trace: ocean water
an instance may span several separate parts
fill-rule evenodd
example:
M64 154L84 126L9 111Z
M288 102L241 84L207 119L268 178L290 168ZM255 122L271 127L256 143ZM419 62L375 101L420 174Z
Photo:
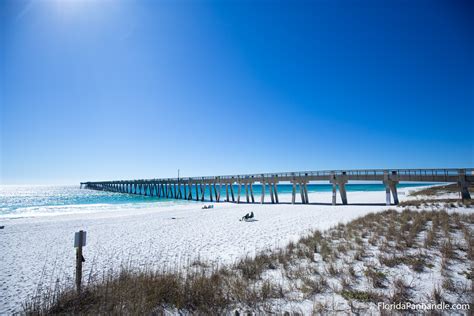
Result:
M25 186L1 185L0 190L0 218L34 217L67 214L117 211L123 209L136 209L153 207L157 203L162 207L172 207L178 204L197 203L193 201L168 199L147 196L81 189L77 186ZM381 184L346 184L347 191L384 191L385 187ZM332 186L328 184L311 184L307 186L309 192L331 192ZM278 194L292 193L292 186L288 184L278 184ZM429 185L425 183L400 183L399 188ZM259 200L262 188L259 184L253 186L255 198ZM225 200L225 187L221 187L221 199ZM269 200L269 190L267 186L266 191L266 200ZM206 187L206 200L209 200L209 191ZM237 197L238 188L234 185L234 193ZM242 188L241 196L245 197L245 189ZM193 188L193 196L195 196L195 188Z

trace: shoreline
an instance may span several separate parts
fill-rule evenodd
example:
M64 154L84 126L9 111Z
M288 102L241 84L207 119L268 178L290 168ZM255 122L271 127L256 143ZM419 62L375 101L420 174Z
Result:
M12 215L11 213L7 214L0 214L0 222L5 221L32 218L30 219L37 219L47 217L58 217L80 215L78 216L105 213L103 214L111 213L128 212L134 210L135 212L146 211L156 211L157 208L160 209L168 207L174 207L182 205L202 205L202 203L220 204L227 203L231 204L252 205L261 205L258 201L260 193L255 194L255 203L247 203L243 195L241 203L233 202L224 202L223 198L220 202L211 201L208 197L203 201L175 199L160 199L145 201L134 201L119 203L103 203L54 205L46 206L51 209L70 208L78 209L97 208L96 210L76 212L53 212L28 214L29 212ZM323 205L329 203L326 201L322 202L319 198L326 194L331 194L332 191L310 191L309 194L316 199L310 199L310 205ZM403 187L398 189L399 194L403 195L403 192L416 191L432 187L445 185L436 183L427 185ZM291 192L279 192L280 204L288 204L291 200ZM347 190L348 194L353 193L378 192L385 192L382 190ZM22 210L40 208L45 206L39 205L22 208ZM116 206L116 209L112 211L109 210L101 211L100 207L107 208L111 208ZM263 205L273 205L268 197ZM115 194L135 196L135 195L123 193L112 193ZM338 191L337 196L339 204L340 202L340 196ZM380 203L384 203L385 200L383 196ZM299 193L297 192L297 205L298 203ZM144 196L139 196L143 198L151 198ZM358 202L358 204L363 204L363 202ZM34 185L38 187L43 185Z

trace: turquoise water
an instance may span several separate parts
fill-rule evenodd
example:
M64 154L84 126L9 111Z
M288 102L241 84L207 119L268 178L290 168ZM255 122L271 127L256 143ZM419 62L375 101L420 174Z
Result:
M155 203L160 203L160 206L171 207L178 204L196 203L192 201L163 199L155 197L81 189L77 186L0 186L0 218L5 218L52 215L79 213L89 213L99 211L114 211L123 209L151 207ZM384 191L385 187L381 184L346 184L347 191ZM307 186L309 192L331 192L332 186L328 184L311 184ZM278 194L291 193L293 187L288 184L278 184ZM262 189L261 185L253 185L254 196L259 199ZM400 188L430 185L425 183L398 184ZM221 187L221 199L225 199L225 187ZM209 190L206 186L206 199L209 200ZM237 197L238 188L234 185L234 193ZM241 195L245 197L245 189L242 188ZM193 186L193 197L195 197L195 190ZM266 194L269 194L268 187L266 187Z

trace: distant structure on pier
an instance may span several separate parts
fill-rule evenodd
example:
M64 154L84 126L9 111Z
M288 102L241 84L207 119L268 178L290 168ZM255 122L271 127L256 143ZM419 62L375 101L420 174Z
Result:
M386 204L390 205L392 195L394 204L398 204L397 184L401 181L424 182L436 182L457 183L463 200L470 199L469 186L474 180L474 169L470 168L463 169L384 169L362 170L343 170L273 173L179 178L154 179L142 180L127 180L92 182L81 182L81 188L168 198L204 201L206 192L208 190L211 201L221 202L221 188L225 186L226 201L241 203L242 189L244 188L247 203L255 203L253 186L256 182L262 185L260 203L264 204L266 187L268 186L271 203L279 203L278 190L278 183L292 183L292 204L296 203L298 190L301 204L309 204L307 184L313 181L329 181L332 185L332 204L336 206L338 189L343 204L348 204L345 185L350 181L382 181L386 189ZM237 198L234 190L237 185Z

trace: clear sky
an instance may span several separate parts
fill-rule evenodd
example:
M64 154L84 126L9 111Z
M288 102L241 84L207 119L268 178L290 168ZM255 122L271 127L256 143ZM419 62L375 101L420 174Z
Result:
M474 1L260 1L158 1L0 0L0 65L1 183L74 183L90 180L174 177L180 167L182 176L284 171L363 168L474 167Z

